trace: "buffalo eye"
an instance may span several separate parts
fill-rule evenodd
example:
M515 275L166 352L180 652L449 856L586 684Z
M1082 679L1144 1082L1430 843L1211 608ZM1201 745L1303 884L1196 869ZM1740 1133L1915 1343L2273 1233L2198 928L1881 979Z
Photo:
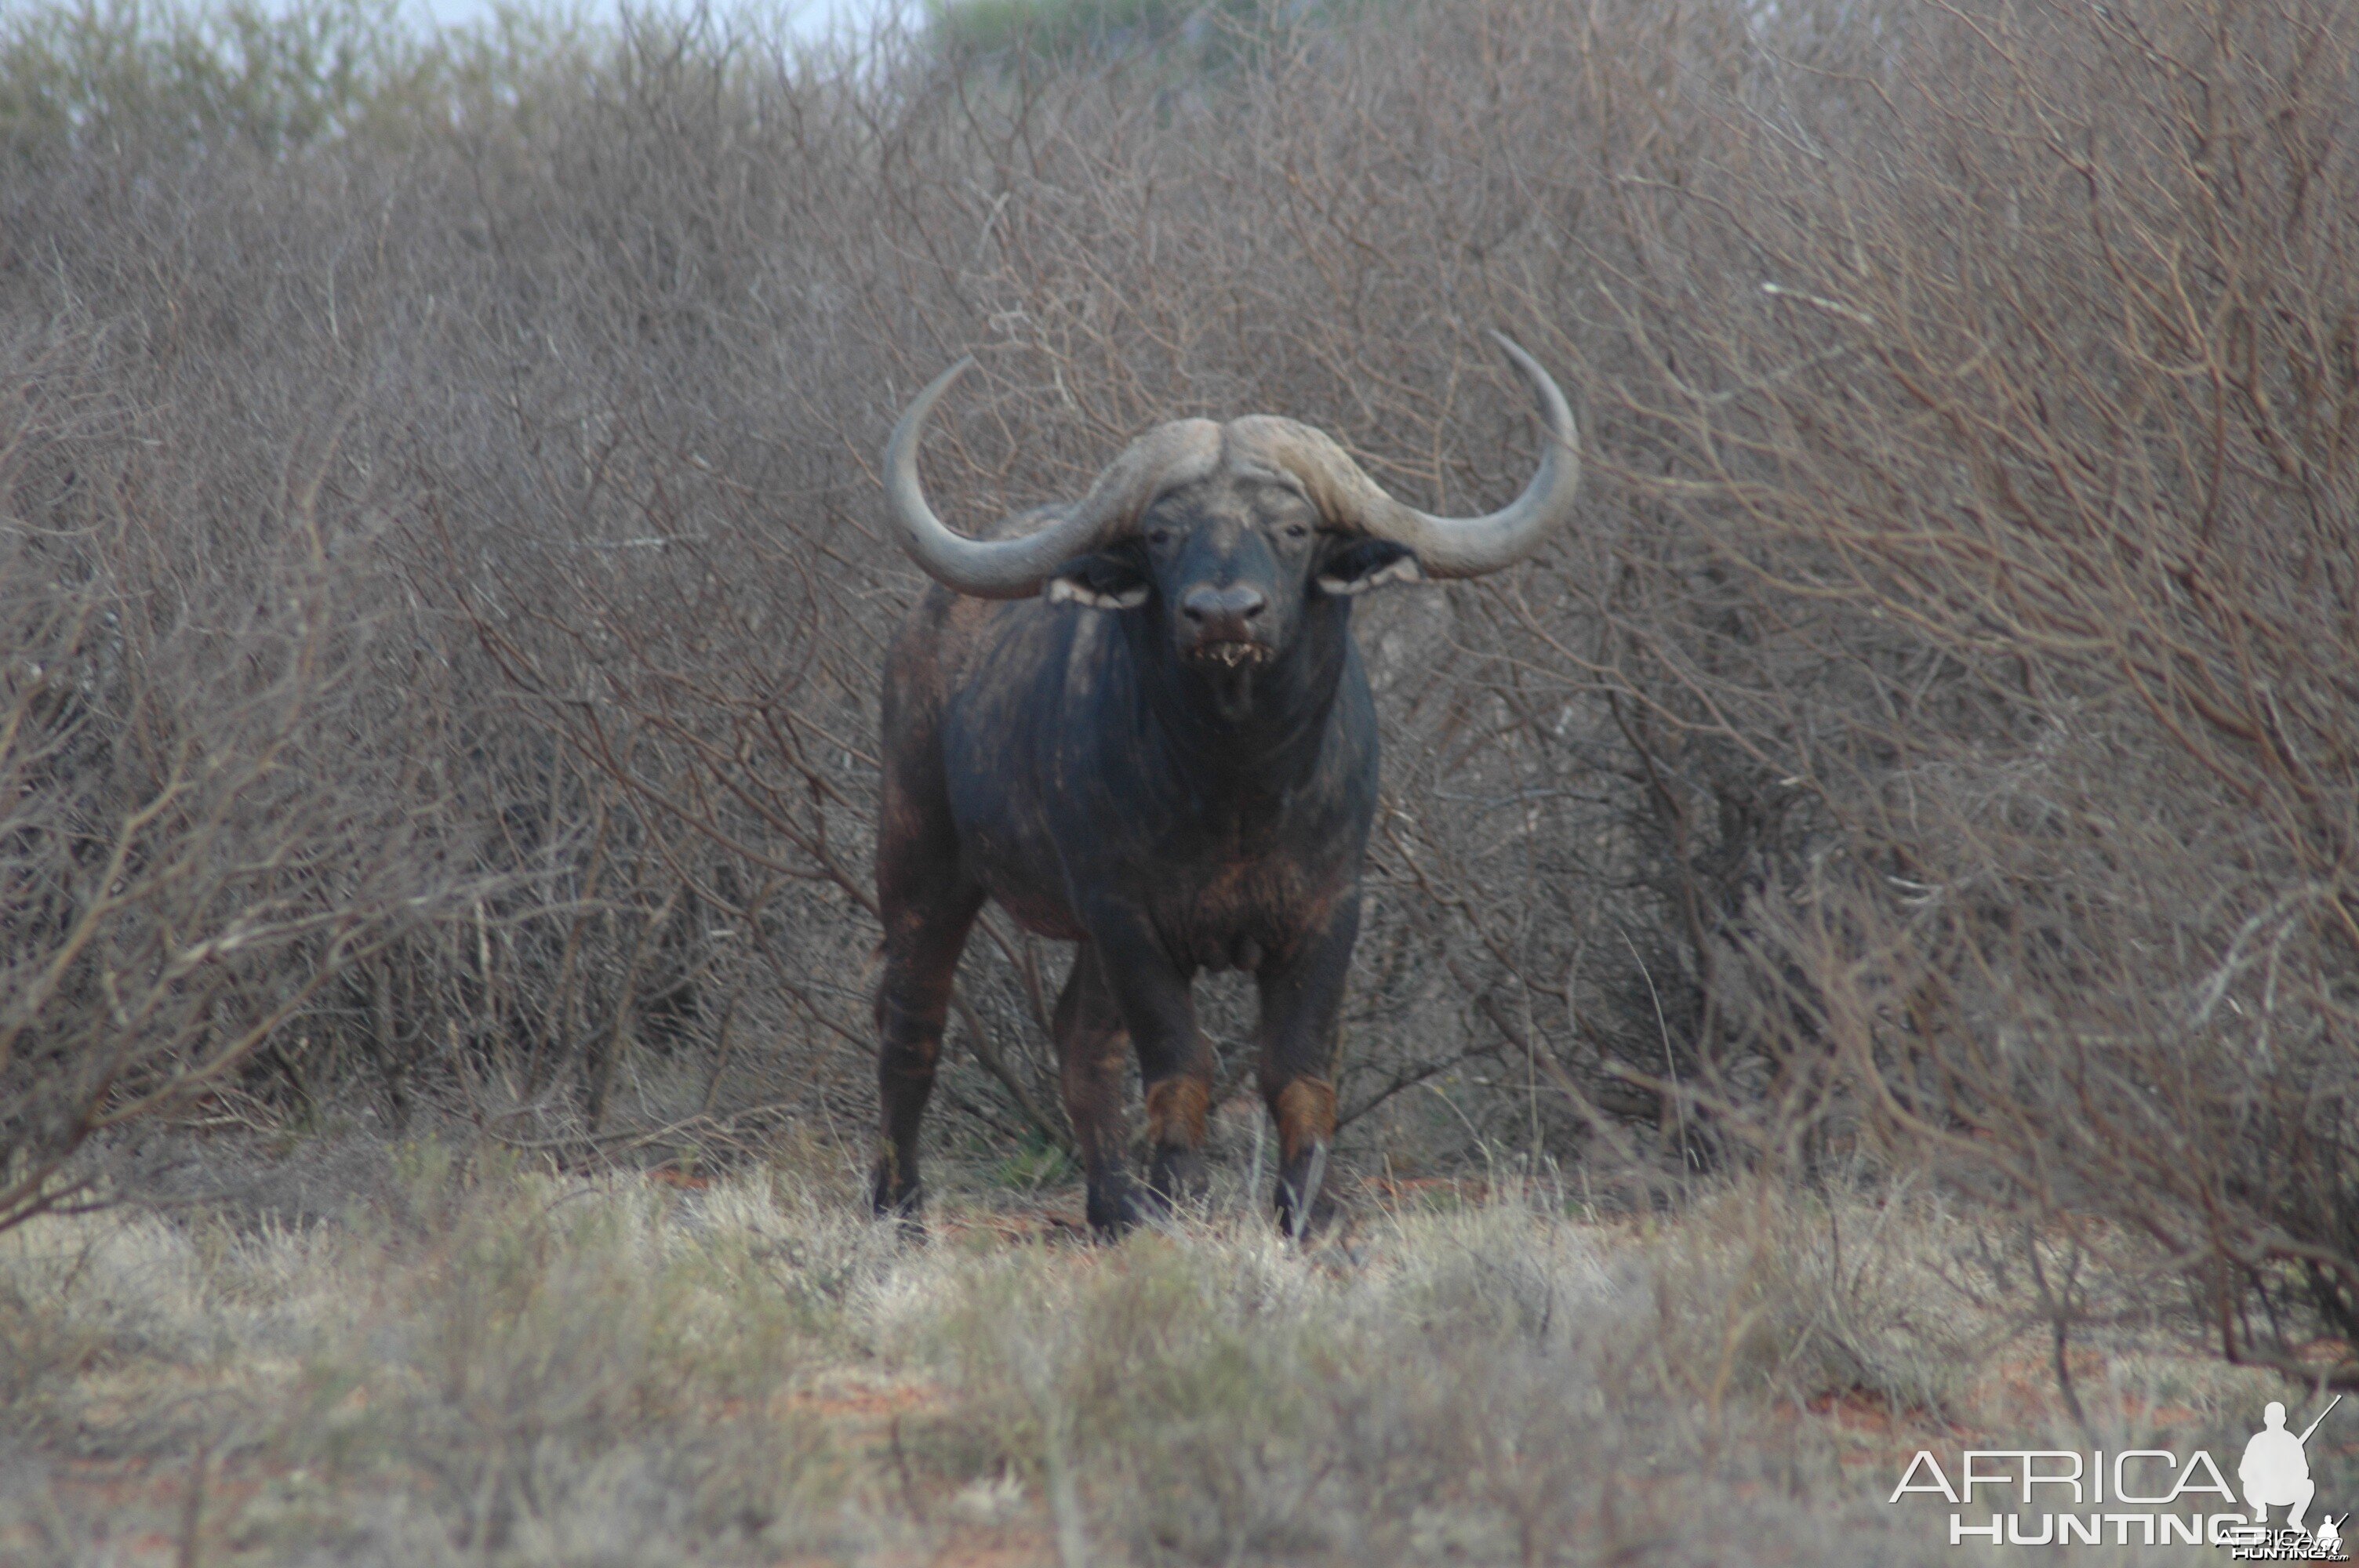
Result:
M1285 526L1284 533L1287 539L1298 541L1307 538L1310 531L1307 524L1294 523Z
M1147 535L1147 543L1158 547L1169 545L1172 536L1169 529L1158 527L1149 530Z

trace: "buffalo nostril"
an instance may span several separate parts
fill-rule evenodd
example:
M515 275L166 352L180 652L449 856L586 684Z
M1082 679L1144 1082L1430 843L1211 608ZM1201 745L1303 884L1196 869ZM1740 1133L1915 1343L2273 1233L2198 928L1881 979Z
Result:
M1267 597L1258 589L1241 584L1225 587L1200 586L1188 591L1181 599L1181 613L1190 623L1199 625L1216 619L1228 619L1242 622L1258 617L1267 606Z

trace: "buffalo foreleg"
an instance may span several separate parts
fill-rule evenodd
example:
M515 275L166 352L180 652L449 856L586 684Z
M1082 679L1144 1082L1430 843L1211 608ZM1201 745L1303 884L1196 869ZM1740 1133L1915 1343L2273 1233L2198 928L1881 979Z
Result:
M1064 1101L1082 1158L1087 1186L1087 1218L1094 1232L1109 1238L1132 1227L1142 1216L1126 1168L1125 1098L1129 1041L1125 1026L1103 974L1095 947L1086 941L1077 946L1071 971L1056 1007L1053 1024Z
M1148 1200L1158 1209L1201 1190L1204 1177L1201 1152L1212 1077L1212 1056L1197 1027L1190 987L1190 973L1174 965L1136 910L1109 903L1091 911L1092 939L1081 951L1095 955L1090 999L1108 1004L1136 1052L1144 1086L1150 1153ZM1102 1162L1090 1168L1093 1223L1105 1217L1102 1230L1120 1231L1137 1217L1121 1158L1121 1143L1111 1141ZM1119 1056L1108 1060L1102 1068L1109 1103L1119 1107Z
M1202 1196L1209 1184L1202 1152L1212 1096L1211 1065L1208 1059L1185 1065L1178 1071L1146 1085L1145 1096L1150 1162L1148 1177L1149 1189L1166 1205Z
M1279 1225L1298 1238L1328 1217L1333 1207L1327 1195L1328 1158L1337 1124L1337 1095L1328 1074L1335 1057L1342 1001L1358 922L1358 900L1355 892L1338 900L1326 925L1281 956L1266 961L1259 971L1261 1011L1257 1033L1259 1081L1278 1136L1280 1163L1275 1200Z

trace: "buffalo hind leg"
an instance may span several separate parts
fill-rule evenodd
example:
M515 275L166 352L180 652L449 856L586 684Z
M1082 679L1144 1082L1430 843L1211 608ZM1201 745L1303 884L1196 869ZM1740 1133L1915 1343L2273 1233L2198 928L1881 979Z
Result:
M886 908L886 938L884 971L875 1000L879 1040L880 1145L871 1186L872 1205L878 1217L896 1217L915 1227L922 1199L919 1163L919 1130L934 1081L956 966L982 896L977 891L945 888L919 903Z
M1056 1006L1053 1023L1064 1102L1081 1150L1087 1186L1087 1221L1099 1238L1112 1240L1146 1216L1127 1170L1125 1098L1129 1054L1129 1035L1103 978L1095 946L1085 941L1077 946L1071 971Z

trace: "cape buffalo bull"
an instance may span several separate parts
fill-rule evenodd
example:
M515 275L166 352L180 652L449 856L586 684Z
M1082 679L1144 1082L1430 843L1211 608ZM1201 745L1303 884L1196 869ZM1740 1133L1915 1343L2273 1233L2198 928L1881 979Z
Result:
M1027 930L1080 945L1053 1017L1063 1096L1085 1164L1089 1223L1108 1237L1200 1184L1213 1060L1194 1020L1190 986L1198 969L1249 968L1258 979L1258 1080L1279 1137L1278 1221L1298 1236L1310 1219L1337 1114L1329 1072L1360 908L1360 872L1378 784L1378 733L1368 684L1348 619L1353 596L1386 582L1474 576L1517 561L1569 517L1579 478L1574 424L1561 392L1536 362L1504 336L1498 340L1537 395L1544 436L1538 470L1512 504L1481 518L1432 517L1392 499L1323 432L1277 416L1174 421L1141 436L1076 503L1035 509L981 539L952 534L927 503L916 460L928 414L973 362L962 360L925 388L902 415L885 456L891 514L908 552L936 581L899 628L887 657L882 712L883 799L876 870L886 942L877 999L883 1138L872 1195L878 1215L914 1217L920 1197L917 1136L936 1069L954 967L983 900L995 897ZM1125 1042L1142 1068L1151 1162L1143 1193L1126 1174L1123 1106Z

